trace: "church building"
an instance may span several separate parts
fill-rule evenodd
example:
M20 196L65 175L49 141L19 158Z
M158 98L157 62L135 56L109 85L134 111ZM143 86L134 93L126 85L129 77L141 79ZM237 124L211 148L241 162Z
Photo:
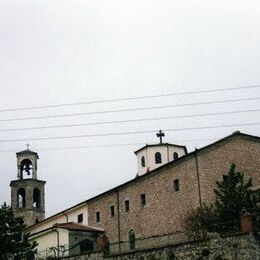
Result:
M236 132L204 147L188 153L185 146L163 143L162 138L164 134L160 131L158 135L161 141L157 144L146 145L135 152L137 159L138 175L129 181L45 219L44 218L44 188L45 182L37 179L37 153L28 150L17 153L18 171L17 180L11 181L12 204L15 214L24 216L24 221L28 225L27 230L30 234L30 240L38 242L38 253L40 257L73 255L100 249L100 241L105 241L109 248L110 253L120 253L132 250L163 246L167 243L173 243L187 241L187 237L183 231L183 222L186 216L191 210L214 201L214 189L217 181L221 181L223 176L229 171L231 164L235 164L237 170L245 174L246 178L252 178L253 187L255 191L260 191L260 141L259 137ZM25 179L24 174L28 175L30 179Z

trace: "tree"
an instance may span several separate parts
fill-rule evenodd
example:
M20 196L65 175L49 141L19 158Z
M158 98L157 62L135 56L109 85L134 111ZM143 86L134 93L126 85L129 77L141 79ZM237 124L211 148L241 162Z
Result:
M29 234L24 232L25 227L23 224L22 218L15 218L13 214L12 209L4 203L0 209L0 260L13 259L17 260L25 258L30 259L33 257L36 252L36 244L35 242L31 244L28 240Z
M188 234L195 238L205 238L207 232L225 232L238 230L240 226L240 216L244 213L250 213L255 219L259 218L259 207L257 208L252 189L252 180L250 179L245 180L244 174L236 171L234 163L232 164L229 171L226 175L223 175L223 180L220 182L216 182L216 189L214 189L216 197L215 202L209 206L204 205L197 209L190 212L186 218L184 226Z
M184 228L189 236L195 239L202 239L206 237L207 236L207 232L214 231L214 223L216 222L216 218L215 209L213 205L209 206L203 205L203 206L191 211L185 218L184 223Z
M235 171L235 164L232 164L229 171L227 175L223 175L223 180L216 183L217 187L214 191L216 196L215 205L216 211L219 218L219 223L226 223L230 226L235 226L239 221L240 217L243 212L254 214L256 207L252 197L252 179L245 180L244 175L239 172Z

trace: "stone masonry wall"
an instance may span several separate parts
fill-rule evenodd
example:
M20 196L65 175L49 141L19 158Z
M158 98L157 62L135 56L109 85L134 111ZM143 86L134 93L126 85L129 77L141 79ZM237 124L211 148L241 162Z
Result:
M119 229L120 231L120 241L129 241L129 232L132 228L135 233L136 239L172 233L182 229L185 216L190 210L199 207L198 173L199 174L202 203L212 203L214 199L214 190L217 180L221 181L223 174L227 173L232 163L237 164L237 170L244 172L246 176L252 177L254 187L260 187L260 142L256 139L252 139L239 135L234 135L221 142L203 150L198 152L198 168L199 172L197 172L195 155L193 154L177 161L164 166L134 181L119 187L104 195L99 196L88 202L89 216L89 225L91 226L103 228L111 243L115 243L119 241ZM142 207L140 201L140 194L146 193L146 205ZM174 191L173 181L178 179L180 184L180 191ZM126 213L124 203L127 198L130 203L130 210ZM109 208L114 205L115 207L115 217L111 216ZM96 212L100 211L100 222L96 221Z
M230 168L231 163L236 163L236 170L244 173L246 177L252 178L253 182L253 186L260 188L260 142L246 137L233 136L235 137L230 138L224 142L208 149L198 153L198 160L200 177L200 181L202 200L205 203L211 203L215 199L214 189L216 185L216 181L222 181L222 175L227 174Z
M252 244L251 237L247 234L241 234L239 235L230 236L222 238L218 236L202 241L196 241L178 244L178 245L164 247L145 250L138 250L126 253L111 256L107 257L103 257L102 252L98 252L91 254L72 257L65 258L71 260L100 260L104 259L111 260L128 260L132 259L147 260L184 260L214 260L218 259L221 260L258 260L260 256L259 252Z
M134 229L136 238L140 238L153 236L171 233L181 229L181 224L184 214L193 207L199 207L197 183L196 185L196 167L194 158L187 158L184 163L175 163L174 167L165 167L161 170L157 170L156 174L147 175L141 179L123 188L118 190L119 203L117 203L117 190L111 193L88 202L89 222L89 226L99 227L105 229L106 234L111 242L118 242L119 234L118 230L120 225L120 233L121 241L129 241L129 230ZM180 186L180 190L176 192L173 188L173 181L179 178ZM146 205L141 207L140 196L144 192L146 195ZM126 213L124 203L128 199L130 203L130 210ZM111 218L110 208L113 204L115 207L115 216ZM96 222L96 212L100 211L100 222ZM159 171L164 171L160 175ZM117 213L119 205L119 215Z
M24 221L27 226L29 226L35 224L36 217L40 221L44 219L45 217L45 193L44 189L45 181L42 181L34 179L23 179L25 180L20 180L12 181L10 187L11 185L11 205L14 212L14 215L18 217L19 216L24 217ZM17 203L18 198L17 193L20 188L23 188L25 191L25 208L18 208ZM33 192L36 187L40 192L40 207L38 208L34 208L33 205Z

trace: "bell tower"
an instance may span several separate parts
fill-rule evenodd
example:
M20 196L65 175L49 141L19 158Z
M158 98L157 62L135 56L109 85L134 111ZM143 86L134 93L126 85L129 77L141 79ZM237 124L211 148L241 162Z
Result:
M11 206L13 210L15 216L23 217L24 222L26 226L30 226L44 219L45 217L45 201L44 186L46 182L41 180L37 180L37 161L39 158L37 153L30 150L28 145L26 150L16 153L17 159L17 179L11 181L10 185L11 189Z

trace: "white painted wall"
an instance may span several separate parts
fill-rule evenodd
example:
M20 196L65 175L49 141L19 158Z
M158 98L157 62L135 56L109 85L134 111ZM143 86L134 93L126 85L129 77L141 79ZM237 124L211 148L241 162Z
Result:
M166 144L165 145L153 146L148 146L145 148L141 150L136 154L137 158L138 174L139 176L144 174L157 168L171 161L173 161L173 152L177 152L179 156L180 157L186 154L184 147L175 146ZM156 152L160 152L162 157L162 163L160 164L156 164L155 161L155 154ZM145 160L145 166L144 168L141 164L141 157L144 156Z
M38 244L37 248L39 252L44 251L40 254L45 254L50 252L49 248L53 246L57 246L57 233L51 230L45 232L44 230L52 228L54 224L63 223L67 223L67 218L65 215L65 213L68 217L68 222L73 222L77 223L79 214L83 213L83 222L79 224L88 225L88 209L86 203L68 210L63 213L58 214L43 221L34 226L28 228L27 230L30 234L30 241L36 241ZM68 245L68 231L63 229L58 229L60 237L60 245ZM42 231L44 232L39 234L35 234Z
M67 221L67 219L66 214L68 217L68 222L73 222L77 223L78 221L78 215L82 213L83 213L83 222L80 224L87 225L88 225L88 209L86 204L85 203L77 207L65 211L65 214L61 213L58 214L43 221L42 221L36 225L33 226L28 228L27 231L31 234L47 229L51 227L55 224L60 223L66 223Z
M69 231L65 229L62 229L58 228L56 232L52 229L42 233L38 234L35 235L30 238L30 242L36 241L38 243L37 250L37 256L44 259L48 257L49 256L55 256L55 255L54 251L50 249L51 247L58 248L58 235L59 237L60 252L60 256L63 251L62 248L68 248L69 242ZM63 255L68 255L68 251Z

